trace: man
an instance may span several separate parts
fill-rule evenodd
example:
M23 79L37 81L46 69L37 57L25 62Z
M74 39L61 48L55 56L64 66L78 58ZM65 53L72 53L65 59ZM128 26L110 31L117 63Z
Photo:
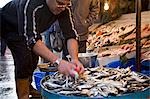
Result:
M79 35L79 52L81 53L85 53L86 51L86 44L89 32L88 30L89 26L90 26L98 19L100 8L99 0L72 0L72 9L75 25L75 27ZM66 49L65 46L63 50L65 51L63 53L64 57L69 53L66 53Z
M78 57L78 45L76 39L77 35L73 24L69 6L70 2L69 0L14 0L5 5L2 9L2 15L1 19L2 27L2 36L6 41L8 46L12 53L14 59L15 71L16 88L18 97L20 99L29 99L29 78L33 73L33 72L37 65L38 60L38 56L40 56L47 60L49 60L53 65L57 65L58 71L66 75L70 75L74 76L73 71L77 68L79 69L79 73L83 73L84 69L83 65L79 62ZM59 58L48 49L43 42L42 42L40 33L44 32L44 31L50 27L50 26L56 19L59 21L61 29L62 29L64 37L67 39L67 43L69 54L70 54L72 59L71 62L68 62Z

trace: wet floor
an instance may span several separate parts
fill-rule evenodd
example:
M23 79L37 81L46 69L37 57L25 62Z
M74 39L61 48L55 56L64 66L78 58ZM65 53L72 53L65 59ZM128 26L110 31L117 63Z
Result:
M14 65L12 56L10 50L7 48L5 55L6 56L0 56L0 99L17 99L15 84L14 75Z

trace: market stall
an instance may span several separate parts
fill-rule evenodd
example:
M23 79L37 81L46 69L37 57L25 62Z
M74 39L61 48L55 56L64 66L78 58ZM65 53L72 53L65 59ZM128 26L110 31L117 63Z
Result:
M115 20L103 25L97 25L97 27L90 28L90 34L88 40L87 47L88 45L87 50L90 52L94 52L98 53L98 56L99 64L103 66L108 64L114 61L120 61L120 59L125 59L121 61L124 61L128 59L135 58L136 54L136 14L134 13L130 14L128 14L122 15L119 19ZM150 17L150 11L146 11L141 13L141 53L146 53L150 48L150 20L149 15Z

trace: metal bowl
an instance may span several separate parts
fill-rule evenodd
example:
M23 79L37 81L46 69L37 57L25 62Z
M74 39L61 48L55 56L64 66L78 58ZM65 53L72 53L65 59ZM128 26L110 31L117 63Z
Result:
M79 52L78 57L80 61L84 66L86 68L87 67L91 68L92 66L92 68L98 66L97 55L97 53L80 53ZM70 55L65 56L69 59L67 60L70 60Z

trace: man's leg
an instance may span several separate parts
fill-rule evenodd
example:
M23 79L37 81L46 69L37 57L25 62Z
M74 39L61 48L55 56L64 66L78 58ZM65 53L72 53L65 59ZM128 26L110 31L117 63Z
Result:
M14 36L15 37L11 36L12 37L8 36L11 37L7 40L7 44L12 53L13 59L14 57L15 73L16 87L18 98L19 99L29 99L29 85L30 87L29 76L30 78L33 74L33 72L35 68L37 65L38 60L38 56L35 55L32 51L27 48L25 41L22 41L23 38L18 37ZM33 56L34 54L34 58Z
M29 99L29 79L16 79L16 90L18 97L18 99Z
M33 87L31 84L33 80L32 78L33 74L33 72L31 76L30 74L29 81L29 95L31 95L31 99L35 99L36 98L40 99L41 96L39 92L35 89ZM38 60L38 56L36 55L32 52L32 63L31 64L33 65L31 65L33 68L35 70L37 66Z
M5 55L6 47L6 43L4 39L2 37L1 39L1 56L4 56Z

